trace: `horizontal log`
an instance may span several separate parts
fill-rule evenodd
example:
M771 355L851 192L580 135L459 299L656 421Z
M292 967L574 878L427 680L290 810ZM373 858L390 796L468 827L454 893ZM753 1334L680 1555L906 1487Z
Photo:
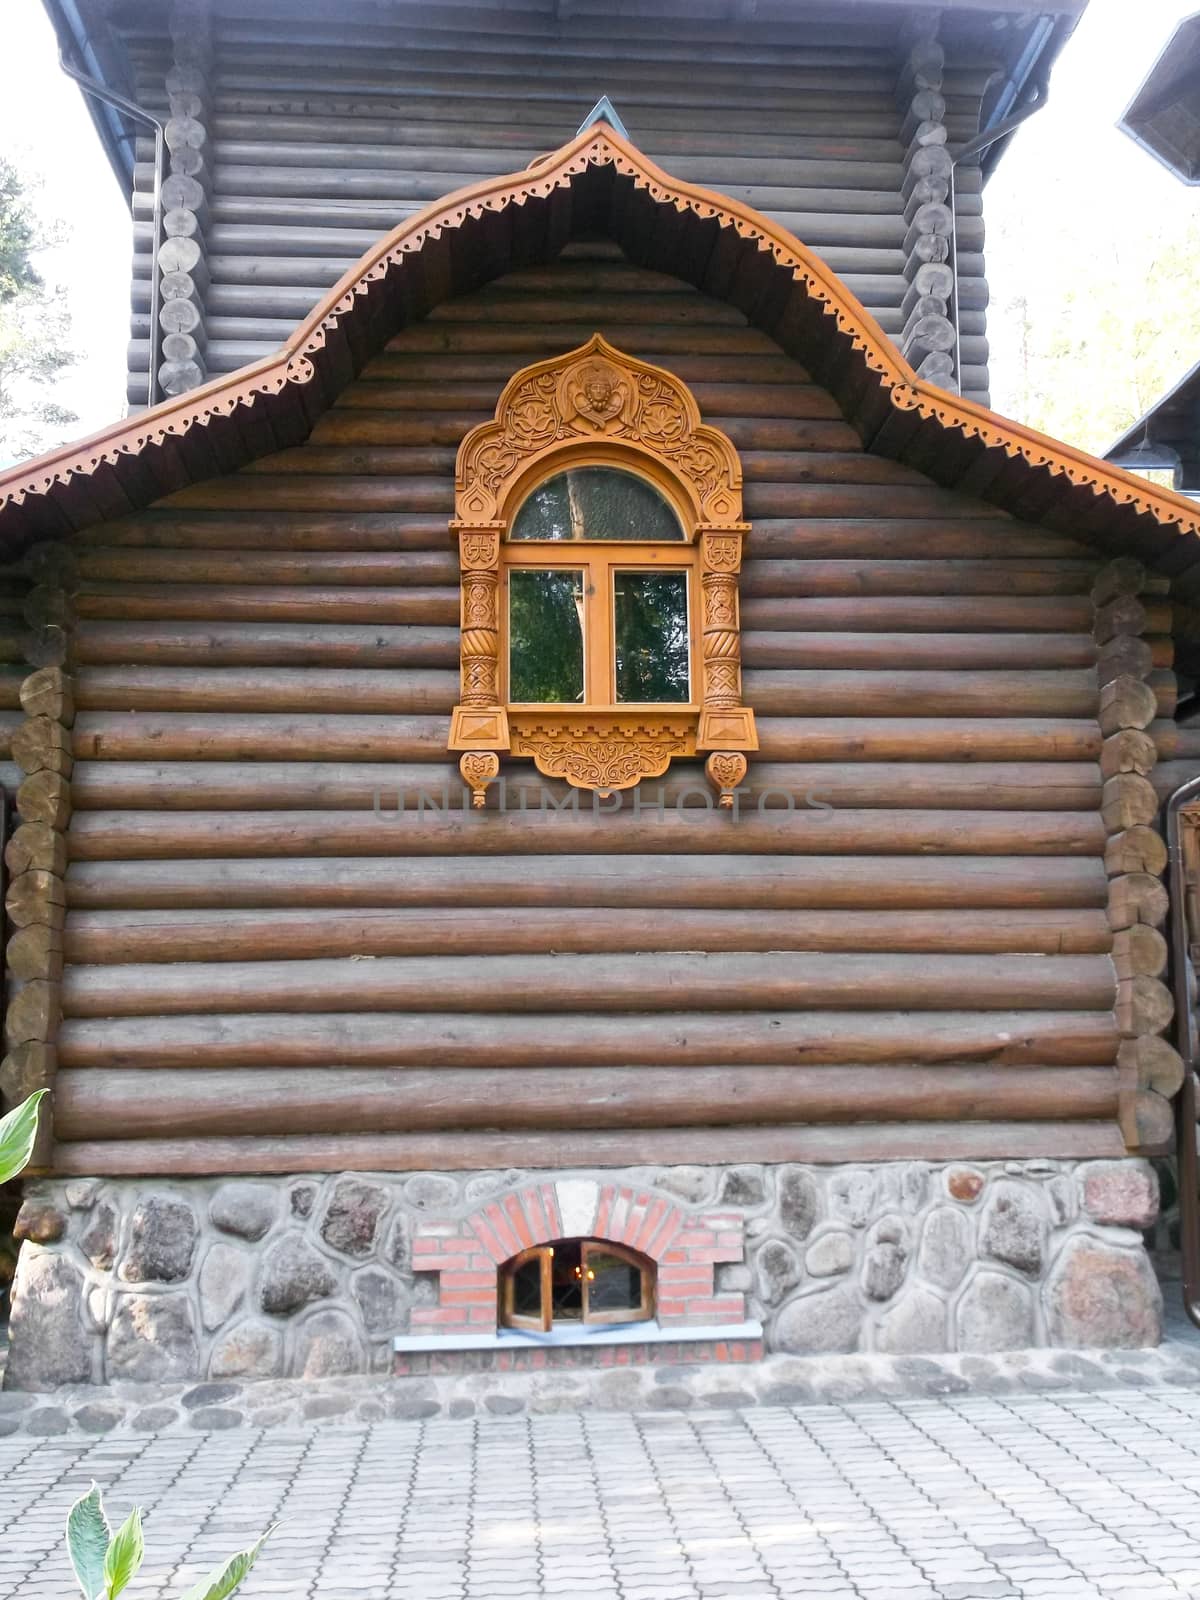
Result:
M866 633L746 631L742 633L742 660L748 669L784 668L799 669L849 669L940 670L944 672L1015 669L1090 668L1096 651L1091 641L1083 634L1040 634Z
M1113 965L1107 956L828 954L807 952L578 954L568 961L554 955L394 957L209 963L191 962L68 968L62 987L63 1014L74 1017L364 1011L619 1012L840 1008L938 1010L1104 1010L1114 1003ZM1146 1013L1145 985L1134 978L1139 1017ZM1158 1032L1165 1023L1126 1031Z
M459 617L459 592L456 588L354 588L193 585L178 584L169 586L129 583L121 585L94 585L75 596L78 617L114 620L232 620L406 623L456 625Z
M824 1067L657 1068L632 1066L571 1073L542 1068L520 1075L487 1070L402 1071L179 1071L162 1083L142 1071L62 1071L55 1084L55 1124L58 1138L88 1140L273 1135L416 1132L455 1129L561 1130L758 1124L981 1120L1046 1121L1115 1118L1117 1074L1112 1068L877 1067L860 1074Z
M161 763L86 760L78 764L71 782L74 809L196 810L226 807L233 811L288 809L416 810L421 804L469 808L470 800L454 758L422 763L172 761ZM1094 763L960 763L772 763L755 760L739 787L739 807L818 809L827 805L873 809L1084 810L1100 805L1100 779ZM676 762L662 779L621 795L621 810L652 809L658 805L705 809L711 800L698 763ZM544 779L532 766L518 762L505 768L504 809L570 804L571 791L565 783ZM578 803L590 807L590 797L582 796Z
M67 959L76 964L197 961L204 962L364 956L515 954L525 952L676 951L858 951L1085 954L1107 952L1112 936L1102 910L882 912L775 910L660 910L652 919L607 907L554 909L526 906L518 918L507 907L458 909L433 906L346 912L331 908L318 918L301 910L71 911L62 937Z
M113 548L82 551L78 570L81 583L185 584L217 585L378 586L442 585L458 583L459 560L446 535L443 550L323 552L277 550L203 551Z
M765 714L945 716L989 714L989 710L1006 717L1036 716L1093 717L1097 706L1097 686L1094 671L1089 671L955 672L879 672L747 671L744 678L747 701Z
M1120 1157L1126 1148L1114 1120L1068 1122L862 1124L844 1127L794 1126L573 1133L421 1134L123 1140L66 1142L55 1147L55 1172L63 1176L210 1176L213 1172L251 1174L345 1171L410 1171L696 1163L777 1162L841 1162L911 1159L924 1161Z
M154 621L146 623L82 623L75 634L79 661L93 668L81 674L76 685L80 707L109 706L116 695L116 708L150 709L169 704L172 687L187 687L193 697L202 678L214 682L215 705L223 709L257 709L242 699L262 674L233 674L232 669L241 666L278 669L308 667L376 670L402 668L457 668L459 648L457 627L377 626L256 622L170 624ZM164 686L158 699L141 700L158 677ZM178 671L180 662L206 668L203 674ZM262 681L268 686L301 681L267 676ZM120 697L128 692L139 696L132 703ZM148 663L163 664L152 671Z
M670 1012L647 1015L485 1015L372 1013L368 1012L64 1019L58 1036L61 1067L132 1067L165 1070L180 1067L482 1066L505 1067L620 1065L649 1059L660 1065L966 1063L974 1061L991 1065L1108 1066L1114 1062L1119 1038L1111 1011L866 1013L854 1011L713 1014Z
M396 682L394 708L403 684L409 685L412 702L444 714L437 716L350 713L164 712L80 711L72 735L79 760L336 760L431 763L444 760L451 708L457 685L452 675L429 672L378 680L388 695ZM897 715L874 718L832 713L825 716L759 717L760 758L766 761L905 761L1098 762L1102 742L1097 724L1090 718L914 717Z
M304 907L568 906L725 909L731 906L826 910L1104 908L1109 885L1100 860L1032 857L891 859L883 876L877 862L860 857L691 855L685 872L656 852L613 857L581 855L564 875L556 856L538 862L529 856L474 858L467 873L459 858L260 860L77 862L69 870L65 888L71 907L81 909L170 909Z
M1071 596L1036 596L882 595L857 597L825 597L747 598L741 607L742 625L749 630L776 629L787 631L894 631L947 632L1030 631L1071 632L1090 625L1091 607L1086 598Z
M147 813L132 811L77 814L70 831L69 848L73 861L160 859L175 857L252 857L390 855L596 854L619 850L673 854L875 854L1102 856L1106 835L1104 819L1096 812L1028 812L880 811L810 808L752 813L734 822L728 814L671 807L639 818L634 812L605 816L602 801L590 816L586 807L577 815L506 812L373 812Z

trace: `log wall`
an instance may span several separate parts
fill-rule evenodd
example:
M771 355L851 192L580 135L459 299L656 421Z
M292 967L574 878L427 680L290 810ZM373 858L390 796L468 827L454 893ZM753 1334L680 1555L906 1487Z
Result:
M141 102L169 119L173 171L191 179L171 191L167 257L179 277L177 298L203 310L200 334L182 305L166 314L210 376L232 371L277 347L330 286L389 228L457 187L522 167L572 136L601 95L610 95L639 146L676 176L721 190L781 221L838 271L889 334L937 379L946 379L946 344L936 319L947 303L949 154L977 132L981 99L997 60L996 46L955 43L933 69L926 54L913 70L901 8L841 20L734 21L661 0L614 21L588 6L376 8L357 20L294 16L282 37L278 15L216 0L205 75L179 77L180 30L168 38L161 14L144 7L122 26ZM967 166L956 178L962 388L986 403L988 385L981 175ZM146 400L153 171L151 142L138 143L129 398L136 405ZM187 380L172 364L170 383Z
M552 1128L561 1163L661 1135L691 1160L728 1159L728 1126L771 1160L828 1147L829 1156L1119 1154L1116 991L1104 850L1109 842L1093 602L1097 557L1075 540L1024 525L863 450L828 395L731 309L620 260L610 246L572 245L565 260L449 303L377 354L305 443L77 536L55 567L71 632L74 714L55 1122L62 1171L295 1169L425 1164L478 1165L523 1162ZM513 764L504 811L465 811L445 736L456 692L458 573L449 534L455 449L516 368L595 333L681 374L742 454L749 533L743 589L745 683L763 738L736 820L713 811L698 765L674 767L662 790L561 814L537 809L545 786ZM1169 649L1152 642L1142 686L1162 718L1172 711Z

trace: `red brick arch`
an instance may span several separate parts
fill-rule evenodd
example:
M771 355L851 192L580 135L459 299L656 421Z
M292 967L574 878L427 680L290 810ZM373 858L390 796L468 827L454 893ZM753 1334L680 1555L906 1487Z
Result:
M430 1219L419 1226L413 1238L413 1270L438 1274L438 1303L414 1308L411 1321L412 1332L481 1333L497 1326L497 1268L520 1251L564 1237L592 1237L624 1245L648 1257L656 1265L658 1322L665 1326L735 1323L745 1319L744 1294L714 1291L714 1265L743 1259L743 1218L727 1211L690 1212L664 1193L586 1178L561 1178L534 1183L488 1200L463 1218Z

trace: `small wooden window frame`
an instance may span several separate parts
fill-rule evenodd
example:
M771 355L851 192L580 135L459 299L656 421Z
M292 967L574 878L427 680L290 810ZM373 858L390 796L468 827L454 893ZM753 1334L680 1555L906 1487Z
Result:
M745 752L758 749L754 713L742 703L738 582L744 533L740 462L728 436L703 422L691 391L673 374L623 354L597 334L577 351L524 368L505 385L493 419L468 433L457 455L454 531L459 543L461 578L461 694L452 718L449 749L462 752L459 766L476 808L484 806L487 786L499 773L501 752L531 758L540 772L605 796L665 772L672 758L708 752L706 770L726 807L747 769ZM596 622L585 634L585 701L571 706L518 704L508 699L507 574L514 567L607 570ZM615 703L610 588L613 571L687 570L692 690L688 704ZM506 540L518 508L537 485L567 468L610 466L643 476L666 497L681 521L683 541Z
M656 1312L654 1266L650 1260L622 1245L599 1239L580 1240L582 1307L581 1325L617 1325L652 1320ZM554 1244L543 1244L524 1250L501 1265L498 1270L498 1312L501 1325L519 1330L549 1333L553 1327L553 1272ZM637 1270L640 1276L640 1299L637 1308L592 1311L589 1304L588 1259L594 1253L616 1256ZM519 1269L535 1258L540 1262L541 1312L537 1317L515 1312L515 1275Z

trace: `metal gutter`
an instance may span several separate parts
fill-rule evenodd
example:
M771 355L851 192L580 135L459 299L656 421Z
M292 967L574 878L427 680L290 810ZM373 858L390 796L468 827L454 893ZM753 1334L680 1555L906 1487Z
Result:
M1184 1065L1183 1085L1176 1099L1176 1143L1181 1240L1182 1299L1185 1311L1193 1324L1200 1328L1200 1164L1197 1153L1197 1098L1195 1072L1197 1055L1195 1012L1196 974L1191 961L1187 926L1185 865L1183 860L1181 810L1186 803L1200 799L1200 777L1186 781L1169 798L1166 809L1170 901L1171 985L1175 1006L1176 1045Z
M92 37L75 0L42 0L58 41L60 61L64 55L92 80L106 86L112 75L97 51ZM135 159L134 138L115 105L85 94L85 103L128 206L132 204Z
M162 193L165 164L165 126L159 119L132 101L110 89L74 66L61 50L58 64L64 73L78 83L86 96L103 106L119 110L134 120L153 128L155 139L152 250L150 273L150 304L148 405L153 407L159 399L158 371L161 334L159 319L161 296L161 271L159 263L163 229L163 202Z

